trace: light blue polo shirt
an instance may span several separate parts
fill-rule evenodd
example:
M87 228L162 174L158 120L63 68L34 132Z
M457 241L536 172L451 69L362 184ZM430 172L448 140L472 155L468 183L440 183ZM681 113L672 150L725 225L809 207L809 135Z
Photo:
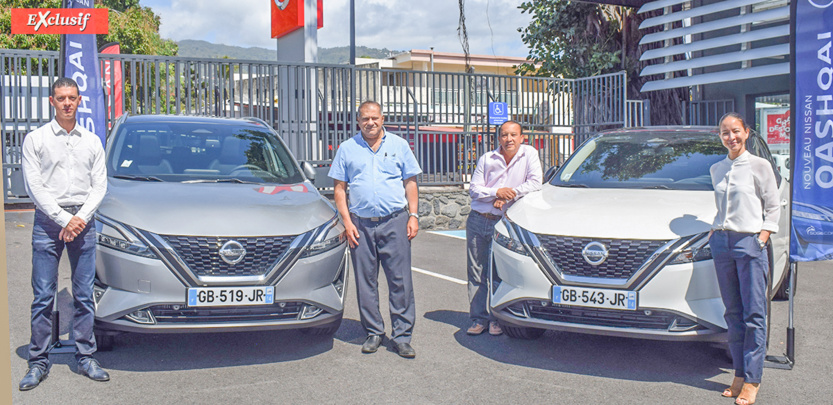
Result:
M403 180L423 173L407 141L392 133L385 131L379 149L374 153L360 133L342 143L337 151L327 176L337 180L347 182L349 186L349 211L358 216L367 218L385 216L399 210L407 205Z

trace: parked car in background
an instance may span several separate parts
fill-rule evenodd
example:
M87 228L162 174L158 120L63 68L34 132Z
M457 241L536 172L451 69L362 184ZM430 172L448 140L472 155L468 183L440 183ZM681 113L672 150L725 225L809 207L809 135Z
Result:
M296 328L318 334L333 334L341 324L349 261L342 226L331 203L320 195L309 180L315 175L308 163L300 166L274 130L261 120L149 115L121 117L107 140L106 157L109 190L96 215L98 239L96 293L96 337L104 350L112 346L114 331L149 333L238 331Z
M727 155L714 127L654 127L610 131L589 140L576 150L568 161L546 181L541 191L528 195L512 206L495 230L490 278L490 309L511 338L537 338L547 329L596 334L666 340L726 341L724 312L707 237L716 212L709 167ZM748 151L771 162L781 195L781 230L772 236L772 267L775 289L784 294L787 282L782 282L788 269L789 227L789 182L782 178L764 141L755 133L747 140Z

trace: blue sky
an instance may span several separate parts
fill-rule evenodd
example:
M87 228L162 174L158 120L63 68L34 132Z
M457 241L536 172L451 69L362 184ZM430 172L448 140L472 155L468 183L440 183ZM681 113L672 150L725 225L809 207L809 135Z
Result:
M396 50L427 49L433 46L437 52L463 52L457 35L458 17L458 2L453 0L356 0L356 45ZM162 21L160 31L163 37L175 40L194 39L236 46L274 48L276 41L270 37L270 0L140 0L141 4L152 8ZM466 20L471 54L526 57L529 52L516 29L528 25L529 17L517 8L523 0L465 0ZM349 46L349 0L324 0L324 27L318 31L319 47Z

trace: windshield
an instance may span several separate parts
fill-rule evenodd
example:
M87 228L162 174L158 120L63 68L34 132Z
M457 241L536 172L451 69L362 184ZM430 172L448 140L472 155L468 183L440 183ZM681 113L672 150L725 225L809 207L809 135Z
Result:
M243 122L226 124L190 122L126 123L118 128L118 132L109 140L112 144L108 151L107 167L109 176L137 180L181 182L245 182L291 184L304 181L298 166L274 133L265 127Z
M713 190L709 169L712 164L726 157L727 153L716 134L675 132L650 132L617 133L602 136L588 142L575 152L549 184L566 187L609 188L645 188L687 190Z

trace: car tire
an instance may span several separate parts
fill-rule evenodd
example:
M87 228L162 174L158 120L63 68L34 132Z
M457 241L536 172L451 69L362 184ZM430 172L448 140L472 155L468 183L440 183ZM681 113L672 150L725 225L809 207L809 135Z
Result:
M115 336L111 334L103 333L95 333L95 337L97 349L97 351L104 352L113 351L115 344Z
M786 274L784 279L778 289L775 293L773 298L776 300L788 300L791 286L790 283L791 278L792 266L788 266L788 270ZM797 272L795 278L796 289L793 291L793 295L797 294Z
M536 339L540 337L544 334L545 330L544 329L528 327L512 326L501 323L501 326L506 335L510 337L515 339L532 340Z
M301 329L302 333L314 336L330 336L334 335L341 325L342 321L341 316L337 320L328 324L321 326L314 327Z

